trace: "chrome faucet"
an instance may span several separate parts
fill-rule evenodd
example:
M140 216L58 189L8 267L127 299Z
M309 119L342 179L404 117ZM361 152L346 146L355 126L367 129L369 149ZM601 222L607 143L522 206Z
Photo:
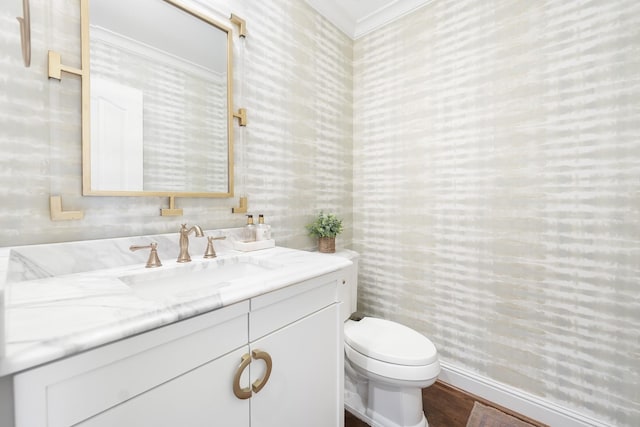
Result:
M201 228L197 225L192 226L191 228L187 229L186 224L181 224L179 244L180 251L177 262L181 263L190 262L191 258L188 252L188 247L189 243L188 236L194 231L196 237L203 237L204 234Z

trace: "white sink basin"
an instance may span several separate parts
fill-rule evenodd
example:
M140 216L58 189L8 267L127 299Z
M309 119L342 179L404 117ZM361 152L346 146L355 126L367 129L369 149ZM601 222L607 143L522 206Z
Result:
M179 300L203 297L213 294L220 288L236 285L243 281L253 281L258 279L265 273L281 267L280 265L258 261L248 257L197 262L181 265L177 265L170 268L161 267L151 271L147 270L139 273L122 276L118 278L127 285L138 295L144 298L159 300Z

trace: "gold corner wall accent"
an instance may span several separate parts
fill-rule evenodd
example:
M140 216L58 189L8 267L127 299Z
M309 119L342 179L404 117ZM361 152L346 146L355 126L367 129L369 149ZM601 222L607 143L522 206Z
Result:
M63 211L62 207L61 196L50 196L50 215L52 221L73 220L82 220L84 215L83 211Z
M61 80L63 71L81 76L83 76L83 70L74 67L66 66L61 63L61 56L58 52L52 51L48 51L48 77L54 79Z
M237 207L233 207L232 209L232 213L246 213L248 208L248 200L246 196L242 197L240 197L240 205Z
M247 118L246 109L244 108L239 108L237 113L233 113L233 117L239 119L239 125L242 126L246 126L247 124Z
M89 80L84 77L89 68L89 27L88 29L89 15L88 0L80 0L80 15L81 23L80 27L81 43L81 68L70 67L62 64L61 55L57 52L49 50L48 55L48 77L54 79L61 80L62 71L80 76L82 79L83 104L88 101L84 99L85 89L88 94L88 88Z
M232 13L230 17L230 21L234 24L238 25L239 29L239 36L245 38L246 38L246 21L243 19Z
M25 67L30 67L31 59L31 30L30 9L29 0L23 0L23 16L16 18L20 25L21 44L22 54L23 59Z
M167 209L161 209L161 211L160 215L163 216L182 216L183 214L183 209L175 207L175 196L170 196L169 199L169 208Z

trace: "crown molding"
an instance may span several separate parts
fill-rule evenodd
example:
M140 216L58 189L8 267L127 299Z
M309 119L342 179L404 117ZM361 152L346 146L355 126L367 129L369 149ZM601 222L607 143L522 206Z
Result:
M309 5L326 18L342 31L354 40L375 30L399 18L408 14L429 3L434 0L394 0L390 1L385 5L373 10L366 10L362 9L359 16L354 16L347 11L341 4L345 1L337 0L305 0Z
M333 0L305 0L310 6L332 23L347 35L353 38L355 27L355 22L347 11L341 6L340 2Z
M359 19L356 23L354 34L352 38L356 39L373 31L414 11L431 2L433 0L396 0Z

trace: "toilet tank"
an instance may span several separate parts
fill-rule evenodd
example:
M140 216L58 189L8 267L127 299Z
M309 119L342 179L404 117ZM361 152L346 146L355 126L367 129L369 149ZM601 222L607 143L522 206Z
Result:
M341 316L343 321L346 321L357 309L357 298L358 276L358 265L359 255L356 251L346 250L336 251L335 255L343 257L352 261L352 265L343 269L344 276L342 278L342 283L340 286L340 293L339 298L342 303L341 308Z

